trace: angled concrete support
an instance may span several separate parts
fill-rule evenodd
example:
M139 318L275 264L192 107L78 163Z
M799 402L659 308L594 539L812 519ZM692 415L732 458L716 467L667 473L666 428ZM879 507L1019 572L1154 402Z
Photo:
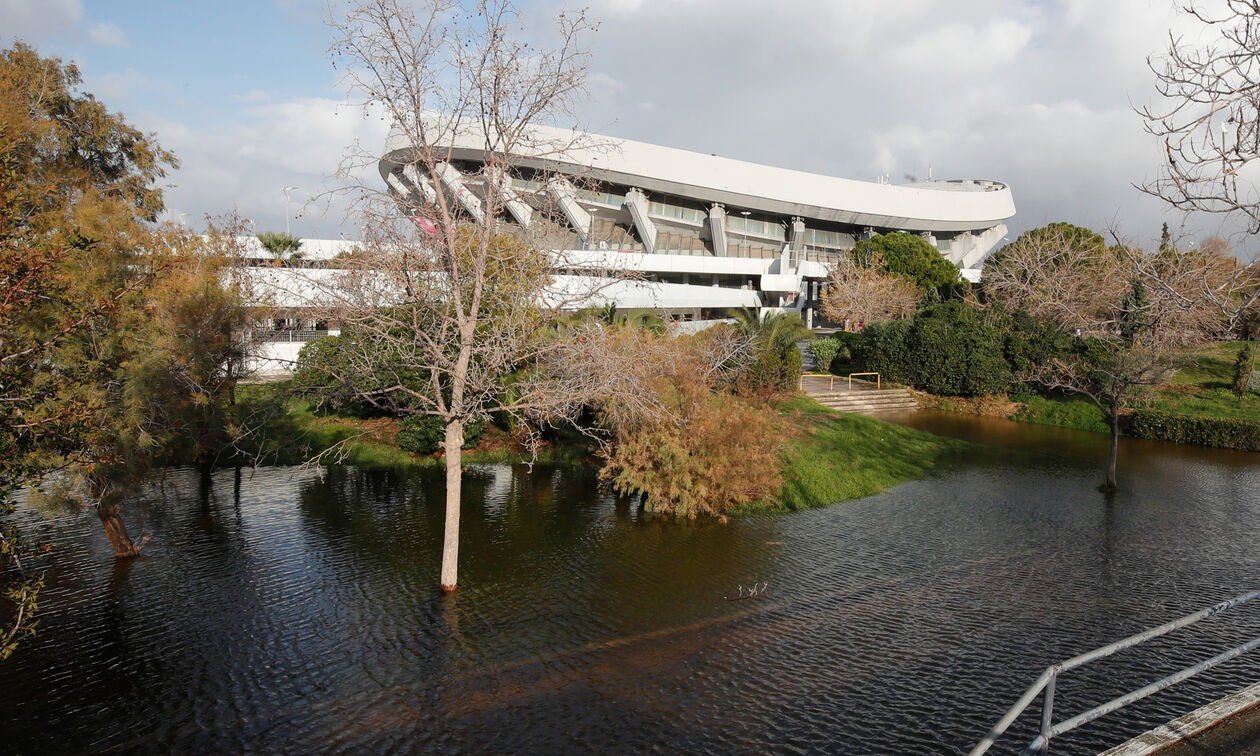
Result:
M415 165L406 165L403 169L403 175L416 189L422 193L425 202L432 204L437 204L437 191L429 177L421 173Z
M719 257L727 257L727 237L725 227L726 216L723 204L715 204L710 207L708 219L714 254Z
M643 191L637 188L631 188L627 193L625 202L630 211L634 223L647 254L653 254L656 241L656 226L650 219L648 214L649 206L646 196Z
M440 182L475 219L479 223L485 224L486 218L481 201L464 182L462 173L448 163L440 163L436 169Z
M505 174L496 177L495 181L501 194L503 204L521 227L527 229L531 226L533 210L528 204L523 201L512 186L510 177Z
M974 268L980 266L987 257L1007 233L1008 229L1003 222L977 235L972 235L972 246L962 254L959 264L961 268Z
M576 200L576 190L568 180L560 177L556 177L547 182L546 191L559 206L563 214L573 229L582 236L585 245L590 243L588 237L591 231L592 217Z

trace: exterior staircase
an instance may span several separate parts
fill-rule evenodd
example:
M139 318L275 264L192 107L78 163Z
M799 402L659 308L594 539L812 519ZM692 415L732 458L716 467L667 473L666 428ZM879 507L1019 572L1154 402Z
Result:
M889 411L905 411L917 409L917 404L912 393L908 389L900 388L898 389L868 389L852 391L830 391L818 393L809 392L813 398L825 406L839 411L862 414L872 414Z

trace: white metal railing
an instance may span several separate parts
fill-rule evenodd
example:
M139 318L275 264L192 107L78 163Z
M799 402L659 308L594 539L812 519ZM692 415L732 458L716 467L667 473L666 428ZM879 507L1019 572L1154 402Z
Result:
M1225 662L1260 646L1260 637L1111 700L1066 720L1053 725L1053 705L1056 680L1060 674L1211 617L1260 597L1260 591L1252 591L1200 611L1048 667L980 742L970 751L970 756L983 755L1044 690L1040 732L1024 751L1024 755L1048 753L1050 740L1060 735Z
M311 341L329 335L329 330L314 330L306 329L304 330L264 331L253 331L250 335L250 339L257 342L298 342Z

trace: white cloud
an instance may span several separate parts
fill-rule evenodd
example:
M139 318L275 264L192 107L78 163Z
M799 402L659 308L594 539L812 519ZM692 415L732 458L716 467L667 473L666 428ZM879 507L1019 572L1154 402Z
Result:
M83 17L83 7L80 0L0 0L0 18L4 22L0 34L11 39L25 39L38 36L46 33L75 27Z
M101 22L93 25L87 30L88 39L93 43L104 46L124 48L129 46L124 32L117 26L111 23Z
M1151 239L1167 215L1165 207L1132 187L1151 176L1161 157L1131 108L1156 98L1146 57L1165 48L1169 27L1180 33L1198 33L1169 0L973 0L948 4L926 0L776 0L772 7L750 0L700 0L668 5L597 0L594 13L607 19L592 41L592 72L617 81L617 87L593 86L587 121L619 136L827 174L869 180L880 174L926 176L930 163L935 178L993 178L1010 183L1019 213L1011 225L1014 232L1059 219L1101 228L1118 221L1129 232ZM656 103L650 112L638 104Z
M259 230L284 229L286 205L281 187L295 185L300 189L290 192L290 225L295 234L336 238L342 231L350 235L354 223L346 221L347 201L327 192L358 178L369 184L380 183L373 165L353 172L349 179L334 178L344 151L357 140L370 150L382 149L389 124L377 116L365 118L359 110L332 99L300 98L247 108L239 121L212 130L144 115L136 118L142 128L156 130L160 144L174 151L181 161L180 169L167 178L172 186L166 192L167 206L192 213L187 221L200 223L203 215L221 215L235 209L256 221Z
M85 73L84 78L84 89L106 103L113 103L129 99L138 91L154 87L155 83L149 76L129 67L123 73Z
M1026 25L1014 20L1001 18L988 20L981 26L953 23L931 30L906 45L902 62L917 67L972 68L976 66L1010 62L1022 52L1032 37L1032 30Z

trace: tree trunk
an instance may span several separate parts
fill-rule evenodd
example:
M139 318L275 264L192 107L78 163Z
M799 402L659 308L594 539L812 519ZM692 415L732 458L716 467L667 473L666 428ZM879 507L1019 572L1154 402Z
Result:
M446 509L444 541L441 570L441 589L443 593L453 593L457 587L457 579L461 493L461 464L463 439L463 422L456 420L447 423L445 434L446 494Z
M1118 407L1112 406L1109 411L1109 418L1111 430L1109 465L1106 485L1106 489L1112 491L1117 490L1117 479L1116 475L1118 454L1119 425L1118 420Z
M101 503L96 507L97 513L117 558L131 558L139 555L143 543L139 545L135 544L127 533L126 527L119 514L116 506Z

